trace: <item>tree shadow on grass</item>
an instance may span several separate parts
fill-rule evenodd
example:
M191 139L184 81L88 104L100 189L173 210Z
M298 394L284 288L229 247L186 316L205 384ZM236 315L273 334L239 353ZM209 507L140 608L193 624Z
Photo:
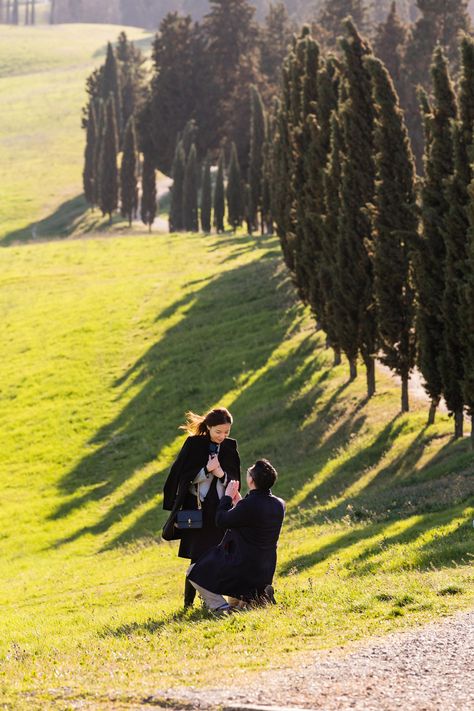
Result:
M7 247L16 243L31 243L53 238L60 239L67 237L74 232L78 224L84 217L89 208L83 195L79 195L61 204L52 214L41 220L31 223L27 226L9 233L0 242L0 246Z
M455 516L461 516L466 511L464 503L448 510L416 516L410 515L396 517L387 521L370 523L363 527L350 528L324 545L317 547L309 553L294 557L279 566L279 572L282 576L306 570L327 559L338 556L352 546L367 540L368 545L345 566L350 575L360 576L371 575L377 572L383 564L379 558L387 549L393 549L398 545L408 546L428 537L430 541L419 546L419 551L410 553L410 561L405 564L421 569L428 569L438 566L452 566L469 562L469 552L472 546L472 529L466 516L456 528L446 536L429 535L431 531L450 523ZM382 535L395 521L408 521L413 519L402 531L389 535ZM377 537L379 539L370 544L370 540ZM399 564L404 568L404 561Z
M180 322L165 333L115 384L118 399L132 386L139 391L125 405L117 417L99 430L89 443L98 447L62 478L59 487L62 494L70 497L51 514L50 519L60 519L89 503L102 501L120 488L134 473L153 461L163 449L173 444L180 433L177 428L188 408L201 411L225 397L248 370L264 370L271 354L284 340L299 308L295 303L290 285L279 270L279 260L265 260L223 273L200 289ZM137 506L157 497L161 491L165 470L155 470L139 487L110 509L96 524L77 531L57 544L73 540L87 532L97 534L103 532ZM128 541L149 532L149 528L139 521L128 531ZM166 513L155 511L152 531L158 531ZM238 434L241 413L233 408ZM280 318L274 317L276 308Z

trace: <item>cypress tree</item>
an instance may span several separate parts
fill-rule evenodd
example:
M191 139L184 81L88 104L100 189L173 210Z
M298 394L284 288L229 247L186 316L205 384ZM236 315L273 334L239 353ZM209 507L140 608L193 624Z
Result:
M259 225L259 211L261 211L263 147L265 140L265 114L261 97L256 86L250 87L251 103L250 134L249 170L248 171L248 183L250 187L250 213L252 225L257 229ZM261 224L261 231L263 235L263 224Z
M214 223L217 233L225 232L224 231L225 201L224 180L224 156L222 150L219 157L214 196Z
M391 79L383 64L377 59L370 57L365 61L372 78L376 112L374 139L376 170L376 185L373 214L374 226L374 286L377 305L379 342L383 353L382 362L399 375L402 383L401 410L406 413L409 409L408 381L415 362L415 352L416 348L414 326L415 299L412 270L411 254L417 238L418 222L415 181L415 165L403 117Z
M321 235L321 250L322 254L320 278L324 297L325 311L325 324L329 341L335 352L334 365L339 364L341 350L345 353L350 365L350 379L353 380L357 374L357 358L358 348L356 340L347 337L347 331L343 328L344 320L344 313L339 313L343 300L338 290L342 280L339 270L343 262L343 255L338 255L339 243L338 237L341 206L341 169L344 159L343 134L338 113L334 111L331 116L330 143L329 156L324 175L324 189L325 211L323 218L323 229Z
M84 156L83 185L84 193L86 201L92 206L96 203L96 191L95 187L96 179L96 165L97 135L98 131L96 115L92 101L89 106L85 152Z
M193 143L190 148L187 158L185 168L185 172L183 186L183 225L185 230L190 231L197 232L199 228L198 219L198 178L196 145Z
M463 284L462 297L463 335L464 333L463 354L464 367L463 376L463 393L464 401L468 409L468 413L471 419L471 449L474 450L474 178L469 187L470 200L467 207L469 223L467 254Z
M389 73L395 86L397 93L400 94L402 83L401 70L403 51L408 35L408 28L401 20L397 10L397 5L395 0L392 1L389 13L385 21L378 26L375 34L373 46L374 54L382 61Z
M277 88L279 84L280 78L281 68L286 55L288 46L291 41L293 27L290 21L287 8L283 2L274 3L270 2L264 24L260 34L260 41L261 69L269 84Z
M286 178L287 184L291 184L292 188L291 194L292 202L290 206L291 220L289 237L292 245L293 276L299 296L305 305L311 303L311 284L314 273L314 264L317 245L313 244L313 237L308 220L306 201L308 194L308 167L307 154L311 140L311 127L314 116L313 102L317 101L317 75L319 63L319 47L309 34L309 28L304 27L301 36L296 42L290 58L290 78L289 89L290 97L288 114L290 122L289 128L291 172ZM316 318L320 315L313 308Z
M445 181L453 172L453 148L451 124L456 117L456 103L448 72L447 64L440 47L435 50L432 68L434 92L432 115L424 120L427 130L425 150L425 178L422 190L422 234L418 246L415 265L415 272L418 296L417 322L417 334L419 343L418 366L422 373L425 381L425 388L432 401L429 418L430 423L434 421L435 411L443 391L443 383L440 368L440 358L443 348L443 320L442 305L445 286L445 264L446 252L444 232L449 206L446 198Z
M129 227L132 223L132 220L136 213L138 204L138 189L137 170L138 156L134 117L132 115L128 121L125 133L124 144L124 148L121 165L120 176L121 210L121 215L129 220Z
M351 17L356 27L363 31L365 24L365 9L362 0L325 0L318 18L318 22L327 33L328 41L328 45L333 48L336 44L337 40L343 29L343 22L347 17Z
M274 141L276 128L275 127L275 116L267 113L266 140L263 149L262 187L262 220L266 234L273 234L273 218L271 192L272 188L272 182L274 178L274 169L272 149Z
M469 186L473 178L471 163L472 155L472 141L474 125L474 43L471 37L464 37L461 44L462 70L458 97L459 103L459 119L455 124L453 133L454 155L454 174L447 184L447 195L448 211L444 236L446 249L445 268L445 285L442 306L444 329L444 345L440 360L440 369L443 381L443 393L449 409L454 413L455 423L455 437L461 436L463 428L464 389L465 373L472 367L466 356L466 345L469 341L470 334L466 328L466 316L464 312L464 293L466 269L468 262L469 228L468 210L470 201Z
M141 211L142 222L147 225L150 233L156 215L157 207L156 180L155 170L153 157L149 151L143 153L142 180Z
M179 232L183 230L183 203L184 183L186 159L182 142L178 137L172 169L172 177L173 181L171 189L171 198L169 218L169 228L170 232Z
M458 66L459 34L469 32L470 22L467 10L467 0L417 0L416 4L419 14L407 40L402 69L402 87L401 98L418 168L422 170L423 142L423 130L420 118L417 93L417 87L422 86L426 91L430 89L431 65L433 53L438 42L443 48L454 71Z
M375 355L378 351L375 301L372 262L368 251L372 249L372 225L366 206L373 203L375 171L373 149L373 134L374 112L370 75L363 62L363 58L371 54L370 47L361 37L351 21L346 21L347 36L341 44L344 55L344 86L340 112L346 153L341 176L341 204L339 224L338 254L340 262L337 274L340 280L338 291L340 296L339 313L339 328L345 332L341 344L352 342L357 345L365 364L367 373L367 392L369 398L375 393Z
M91 205L99 205L100 177L100 160L104 134L104 130L106 119L106 102L99 98L96 103L93 103L97 127L93 159L93 170L94 180L92 186L93 191L91 197Z
M228 213L228 221L234 232L242 223L243 208L242 187L241 175L235 143L232 143L231 150L226 193Z
M201 227L203 232L210 233L211 229L212 190L211 175L211 168L209 159L206 159L203 170L201 199Z
M101 78L101 95L104 100L108 100L109 96L112 94L114 98L117 131L119 146L122 144L122 133L123 129L122 122L122 107L121 88L118 65L115 53L111 43L108 41L107 48L106 58Z
M100 151L98 183L99 181L99 206L104 216L108 213L110 224L112 221L112 213L117 209L118 203L118 181L117 158L118 149L117 142L117 134L115 116L115 101L112 95L107 102L105 112L105 120Z
M30 23L30 4L29 0L26 0L25 5L24 25L29 25Z
M12 10L11 15L11 24L16 25L20 24L19 23L19 0L13 0Z
M36 8L35 6L36 0L31 0L30 19L30 24L35 26L36 22Z

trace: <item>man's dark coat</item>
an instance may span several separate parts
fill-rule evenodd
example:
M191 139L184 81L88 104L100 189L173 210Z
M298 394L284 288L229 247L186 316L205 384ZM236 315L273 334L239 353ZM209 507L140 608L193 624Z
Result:
M201 469L207 464L209 456L210 439L209 435L188 436L171 469L164 486L163 495L163 506L164 510L191 509L197 509L197 497L189 491L189 486ZM213 482L205 499L202 503L203 517L203 528L180 531L176 530L176 538L181 538L178 556L195 560L210 548L218 544L222 539L225 529L216 525L215 519L217 507L219 501L215 484L215 477L211 474ZM228 480L232 479L240 481L240 460L236 440L227 437L220 445L218 457L221 468L226 472Z
M228 529L221 543L204 554L196 563L189 575L189 579L206 589L216 593L247 599L252 598L262 593L266 585L271 584L276 566L276 549L285 511L285 505L282 499L273 496L269 490L254 489L232 509L232 499L226 495L221 499L217 508L216 521L218 526Z

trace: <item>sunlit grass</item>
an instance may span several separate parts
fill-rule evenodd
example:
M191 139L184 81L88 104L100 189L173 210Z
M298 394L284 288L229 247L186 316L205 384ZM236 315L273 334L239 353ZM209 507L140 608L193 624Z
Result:
M377 396L366 402L364 377L348 384L346 364L335 367L307 313L297 304L274 238L254 240L243 236L138 235L91 238L5 248L0 253L3 358L0 363L1 480L0 603L8 611L1 638L3 687L8 699L37 704L39 708L57 698L119 694L138 698L175 684L216 683L208 655L221 657L220 672L236 678L250 670L286 663L288 654L310 648L327 647L432 618L472 604L472 461L465 442L450 442L451 423L442 414L437 424L427 429L424 405L401 417L398 411L399 393L389 380L380 378ZM231 620L216 621L200 610L183 615L180 611L185 562L177 559L174 544L160 544L162 482L182 438L177 429L187 408L198 410L222 402L232 409L244 467L258 456L269 456L281 473L277 491L288 500L288 515L280 545L276 609L252 611ZM237 659L225 661L230 639Z

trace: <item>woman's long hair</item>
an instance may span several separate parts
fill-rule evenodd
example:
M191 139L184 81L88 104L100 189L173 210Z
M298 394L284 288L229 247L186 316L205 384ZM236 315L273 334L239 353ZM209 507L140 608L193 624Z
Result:
M191 411L185 412L186 422L179 428L184 430L190 435L204 435L208 434L208 427L210 427L225 424L232 424L233 420L232 416L228 410L222 406L211 410L204 415L199 415Z

